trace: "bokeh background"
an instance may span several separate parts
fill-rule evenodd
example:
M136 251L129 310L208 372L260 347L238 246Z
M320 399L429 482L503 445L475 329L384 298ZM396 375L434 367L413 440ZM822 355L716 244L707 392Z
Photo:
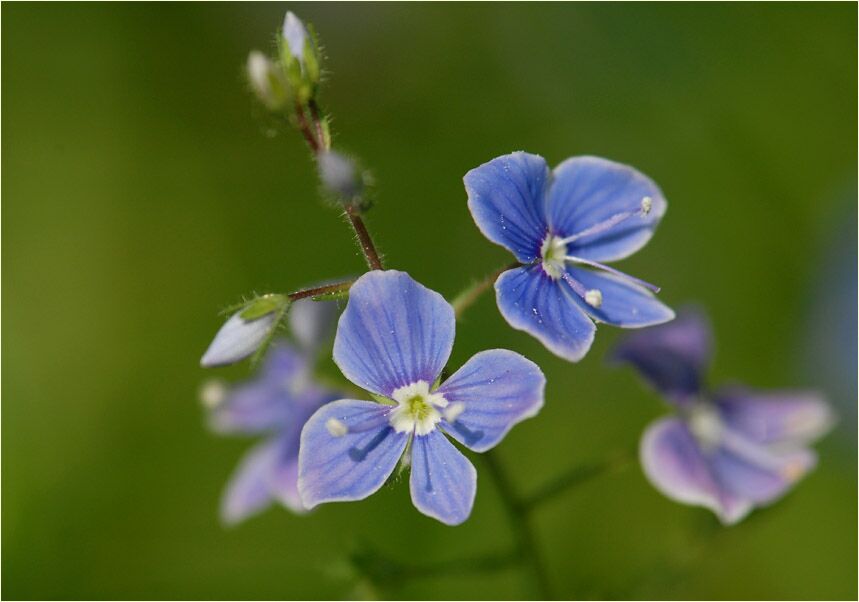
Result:
M362 158L379 180L379 202L367 219L389 263L448 296L510 258L480 235L466 210L462 174L496 155L519 149L540 153L553 164L575 154L597 154L635 165L660 183L670 208L654 240L621 268L660 285L670 305L697 302L708 308L718 334L713 381L738 380L755 386L821 388L842 416L838 427L820 446L821 466L784 500L731 529L722 529L707 511L677 505L650 488L636 464L557 498L538 512L537 527L556 596L585 598L852 598L857 596L856 334L857 113L856 4L503 4L74 4L16 4L2 6L2 399L2 580L4 598L338 598L362 595L411 598L516 598L529 595L526 579L515 568L492 575L433 577L390 586L367 584L344 559L368 547L402 560L439 561L501 548L510 542L501 506L489 478L482 479L472 519L459 528L448 528L415 512L402 482L361 503L328 505L303 518L276 507L231 530L218 523L218 501L225 481L250 442L208 434L196 393L206 375L197 362L220 324L219 309L251 292L281 291L363 270L346 225L317 199L314 171L298 135L275 130L248 94L241 70L250 48L269 49L287 7L316 25L330 58L323 104L335 114L336 146ZM528 336L507 327L488 295L460 323L453 365L484 348L511 347L539 362L549 378L548 403L539 417L517 427L498 450L522 491L532 490L558 472L635 444L647 423L667 410L628 370L608 368L603 358L621 332L602 327L590 355L577 365L558 360ZM247 378L247 365L219 371L225 379Z

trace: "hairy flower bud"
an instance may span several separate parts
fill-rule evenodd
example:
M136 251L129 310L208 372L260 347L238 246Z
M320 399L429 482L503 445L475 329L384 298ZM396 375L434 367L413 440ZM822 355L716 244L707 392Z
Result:
M363 187L361 175L353 160L335 151L326 151L319 154L317 163L320 180L325 191L342 202L347 203L361 195Z
M289 99L289 89L280 67L259 51L252 51L248 57L246 69L249 82L255 95L269 110L274 111L282 109Z
M311 99L315 94L317 86L320 80L320 57L318 47L312 31L308 31L303 22L291 12L287 11L281 33L282 40L281 47L281 56L288 81L302 102Z

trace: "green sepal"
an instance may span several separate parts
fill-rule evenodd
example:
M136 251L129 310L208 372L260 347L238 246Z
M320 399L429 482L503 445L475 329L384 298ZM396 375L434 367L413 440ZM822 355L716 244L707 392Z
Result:
M257 298L248 303L240 314L241 318L246 321L252 321L284 308L289 305L290 301L287 296L279 294L268 294Z

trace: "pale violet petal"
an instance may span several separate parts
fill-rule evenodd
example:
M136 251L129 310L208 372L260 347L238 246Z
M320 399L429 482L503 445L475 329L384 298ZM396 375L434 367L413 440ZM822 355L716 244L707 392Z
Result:
M567 249L569 254L595 261L603 262L621 259L630 255L646 244L666 211L667 204L661 191L651 179L631 167L598 157L584 156L567 159L553 170L554 180L549 194L548 217L554 235L569 237L585 231L619 214L630 212L637 214L609 229L582 237L569 244ZM643 203L647 203L647 211L641 212Z
M537 365L515 352L499 349L478 352L438 388L437 393L442 394L449 404L442 413L445 418L445 430L454 438L474 451L483 452L496 445L515 424L538 413L544 402L545 377Z
M468 198L468 207L479 229L491 241L508 249L523 263L529 263L539 257L541 245L548 232L545 210L546 198L549 181L549 169L544 159L540 156L522 152L514 152L494 159L468 172L463 178Z
M340 318L333 350L334 360L348 379L357 385L374 393L390 397L394 390L421 380L431 384L439 376L449 357L454 339L455 323L453 308L441 295L419 284L404 272L375 270L367 273L357 280L351 289L347 306Z
M801 449L784 452L773 452L740 437L728 437L727 432L722 444L712 452L709 460L712 471L721 488L732 495L749 501L757 505L766 505L772 503L787 493L795 483L816 466L816 456L812 451Z
M704 387L705 375L712 356L712 335L709 323L701 312L684 307L673 321L629 334L622 339L611 354L612 361L630 363L657 390L676 403L682 403L698 397Z
M314 301L310 299L301 299L292 303L289 309L289 322L290 330L296 342L301 348L312 352L316 350L333 336L337 321L338 308L336 301Z
M202 367L212 367L234 363L253 354L262 343L273 327L276 319L276 311L252 320L242 319L240 310L230 318L220 329L202 358L201 363Z
M471 513L476 493L477 474L473 464L436 428L427 435L415 437L412 446L410 489L412 501L419 511L448 525L458 525L465 521Z
M538 265L507 270L495 282L497 304L502 315L513 328L525 331L538 339L551 351L560 357L574 362L580 360L590 348L595 334L595 325L579 306L575 294L563 280L552 280Z
M667 497L677 502L710 508L726 524L736 523L748 514L752 507L752 502L723 489L716 480L706 458L692 434L680 418L664 418L653 423L646 430L641 440L640 457L644 473L653 486Z
M396 433L389 423L388 417L391 407L369 401L341 400L323 406L308 421L302 430L299 457L299 473L298 486L303 504L308 509L325 502L361 500L369 496L382 486L393 471L403 453L408 437L405 433Z
M822 436L831 428L835 420L830 406L820 394L813 392L791 391L753 391L738 387L726 387L717 391L714 397L723 419L732 430L741 433L753 441L766 445L795 447L810 443Z
M263 442L255 447L244 457L228 483L221 504L221 517L224 524L232 525L260 512L270 505L272 498L269 486L269 477L278 457L279 449L277 440L273 439Z

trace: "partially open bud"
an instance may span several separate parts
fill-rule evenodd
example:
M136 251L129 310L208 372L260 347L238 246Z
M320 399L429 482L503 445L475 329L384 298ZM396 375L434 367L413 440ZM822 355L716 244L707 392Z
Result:
M280 67L259 51L253 51L248 55L247 68L247 74L249 82L255 95L269 110L274 111L282 109L287 103L289 99L289 91L287 83Z
M282 32L281 54L286 73L290 83L297 92L303 102L314 96L316 87L320 79L320 54L314 36L307 29L302 21L291 12L287 12L284 21Z
M220 329L201 360L201 367L211 367L235 363L253 354L266 340L270 333L277 325L278 316L282 315L281 311L289 302L288 296L280 295L265 295L250 302L228 320Z

